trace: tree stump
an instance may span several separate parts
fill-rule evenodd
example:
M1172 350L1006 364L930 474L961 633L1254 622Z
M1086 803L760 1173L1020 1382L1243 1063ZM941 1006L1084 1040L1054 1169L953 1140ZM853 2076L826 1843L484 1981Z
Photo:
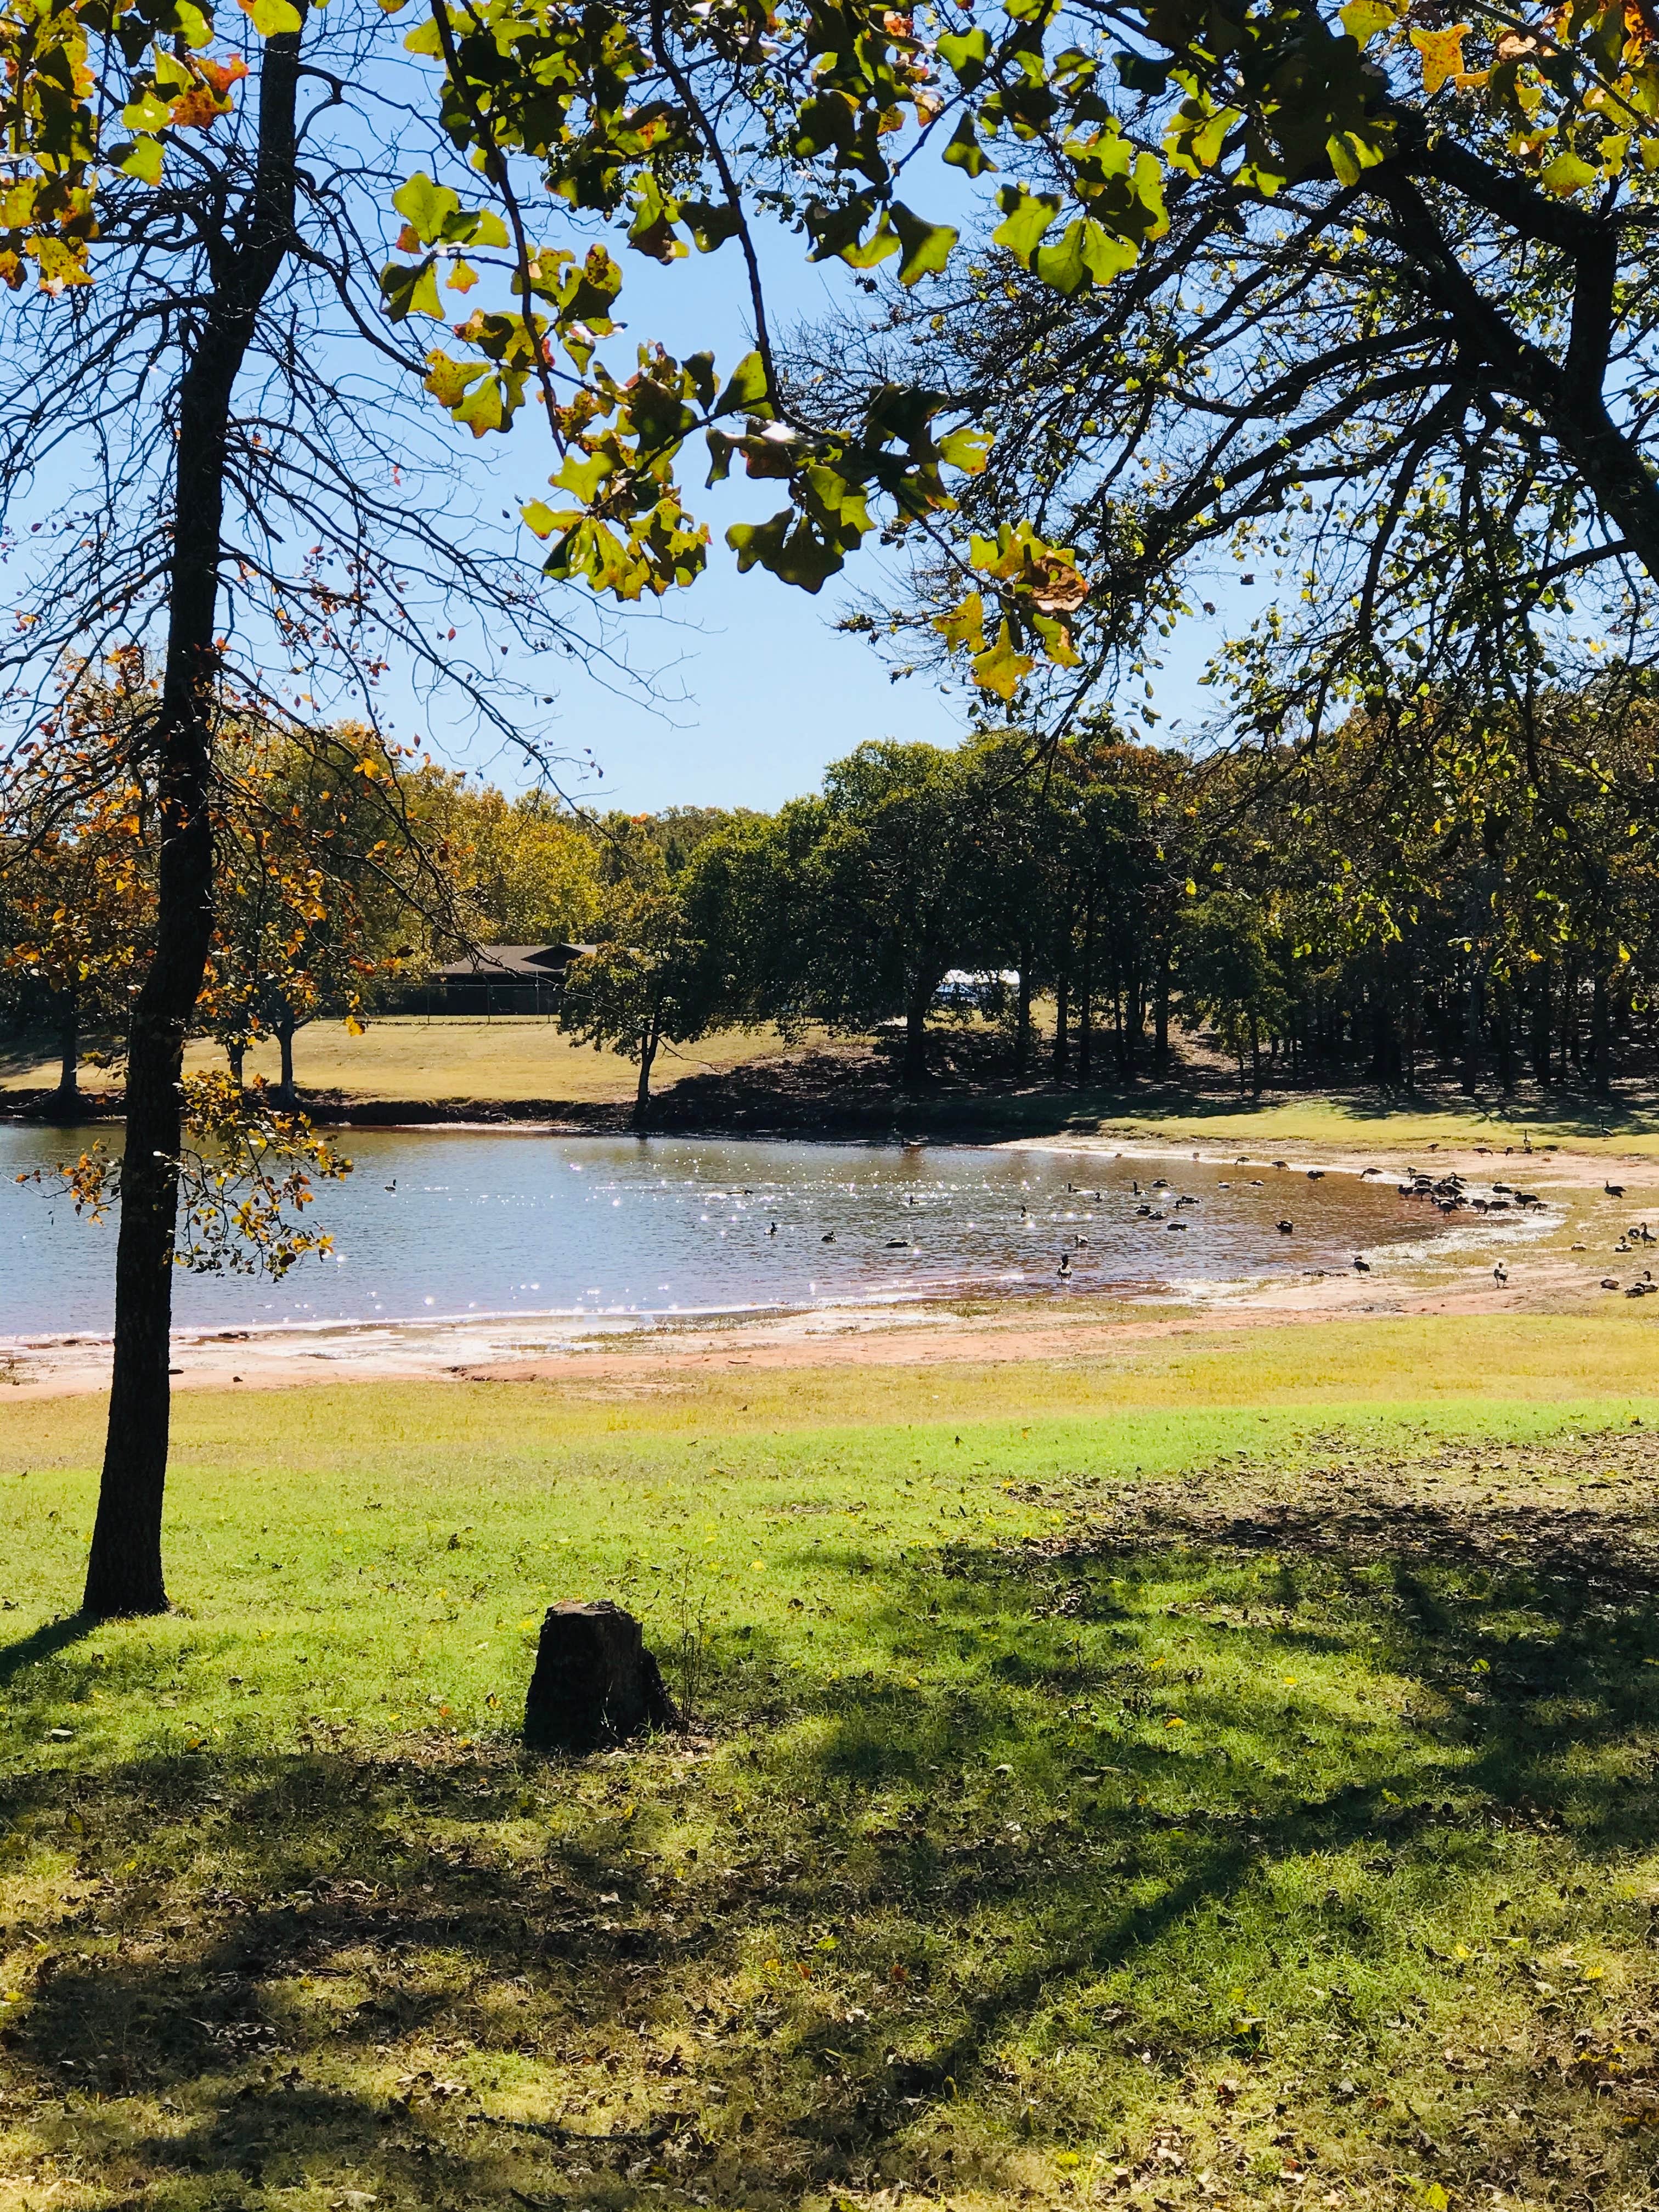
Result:
M611 1745L653 1728L677 1728L681 1719L665 1690L657 1661L643 1644L641 1626L633 1615L610 1601L556 1603L545 1614L526 1704L524 1739L532 1749L581 1753Z

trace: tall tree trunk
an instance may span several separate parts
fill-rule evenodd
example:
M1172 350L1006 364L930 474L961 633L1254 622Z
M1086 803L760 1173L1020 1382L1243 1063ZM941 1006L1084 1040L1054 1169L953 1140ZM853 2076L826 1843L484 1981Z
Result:
M1018 981L1017 992L1014 1060L1016 1072L1024 1074L1029 1068L1031 1054L1032 1032L1031 1012L1031 970L1033 948L1028 940L1018 947Z
M129 1038L125 1140L117 1257L113 1360L106 1449L83 1603L90 1618L157 1612L167 1608L161 1537L169 1430L171 1295L182 1127L181 1071L184 1042L205 972L213 922L213 843L210 816L211 723L218 667L215 641L228 433L234 387L252 337L258 310L292 246L300 33L269 37L262 48L257 160L239 237L221 239L212 292L202 307L195 351L179 382L168 631L159 708L151 742L159 833L155 951L134 1006Z
M1055 1080L1062 1080L1066 1073L1069 1054L1070 982L1069 967L1063 958L1056 978L1056 1018L1053 1052L1053 1073Z
M1249 1016L1252 1095L1259 1099L1262 1090L1260 1022L1257 1012L1253 1006Z
M1513 1095L1516 1085L1516 1077L1511 992L1507 982L1496 984L1497 1000L1497 1042L1500 1088L1504 1096Z
M279 1049L279 1078L276 1098L283 1107L292 1109L297 1105L293 1047L296 1024L295 1010L284 1002L274 1025Z
M1169 1066L1170 963L1167 951L1161 949L1158 956L1154 996L1154 1069L1160 1079L1167 1073Z
M927 1042L926 1018L933 994L930 990L912 999L905 1011L905 1036L902 1080L907 1089L919 1088L925 1083L927 1073Z
M78 994L73 984L59 994L59 1041L60 1075L54 1102L54 1112L66 1118L79 1111L81 1102L78 1084L80 1029Z
M660 1041L659 1030L654 1018L651 1027L641 1037L640 1066L631 1124L637 1131L648 1126L651 1103L651 1079L653 1065Z
M1591 1014L1591 1063L1593 1087L1596 1097L1605 1098L1610 1095L1610 1015L1607 977L1599 966L1593 980Z
M1535 1079L1540 1085L1547 1085L1552 1079L1551 980L1550 966L1546 961L1538 969L1532 994L1529 1053Z
M234 1085L239 1091L245 1088L245 1066L246 1049L246 1040L238 1040L226 1043L227 1059Z
M1091 1079L1093 1064L1094 905L1092 890L1086 903L1079 1004L1079 1075L1080 1083L1086 1086Z
M1471 958L1465 985L1463 1063L1461 1087L1465 1094L1473 1095L1477 1089L1481 1056L1480 979L1478 969Z

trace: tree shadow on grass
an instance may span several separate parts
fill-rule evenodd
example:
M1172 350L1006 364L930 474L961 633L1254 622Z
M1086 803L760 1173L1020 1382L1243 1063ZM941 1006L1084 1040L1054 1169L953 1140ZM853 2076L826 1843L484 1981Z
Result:
M21 1673L70 1648L91 1634L100 1625L94 1618L77 1613L44 1625L21 1638L0 1646L0 1689L8 1689Z
M1451 1531L1388 1498L1363 1500L1346 1540L1325 1514L1234 1516L1224 1531L1163 1504L1038 1547L964 1547L872 1580L854 1555L815 1555L823 1585L870 1661L840 1674L756 1631L718 1653L726 1730L714 1745L671 1740L568 1767L531 1763L504 1741L167 1757L0 1783L15 1856L48 1870L0 2043L37 2156L76 2144L82 2168L163 2205L307 2185L398 2201L799 2203L836 2187L1020 2188L1055 2145L1136 2136L1139 2159L1173 2111L1194 2171L1206 2143L1247 2140L1242 2104L1293 2075L1300 2108L1340 2138L1358 2085L1381 2100L1346 2154L1392 2175L1425 2129L1447 2184L1549 2191L1552 2158L1601 2166L1603 2205L1631 2202L1646 2162L1601 2076L1540 2064L1600 2016L1490 1966L1494 1878L1573 1934L1572 1877L1585 1875L1601 1938L1623 1929L1606 1876L1651 1838L1656 1804L1645 1729L1659 1638L1648 1587L1606 1588L1605 1558L1561 1540L1491 1560L1449 1550ZM1521 2150L1468 2133L1466 2096L1438 2045L1473 2004L1513 2039L1486 2057L1478 2097L1531 2112Z

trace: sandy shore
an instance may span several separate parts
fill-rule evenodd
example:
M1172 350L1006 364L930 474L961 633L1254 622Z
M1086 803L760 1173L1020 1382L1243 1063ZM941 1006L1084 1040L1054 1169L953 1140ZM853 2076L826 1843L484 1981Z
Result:
M564 1316L476 1317L288 1328L178 1332L173 1349L176 1384L187 1389L267 1389L349 1380L537 1380L588 1374L619 1382L712 1368L1066 1359L1187 1331L1454 1313L1573 1310L1610 1298L1605 1279L1626 1291L1644 1272L1646 1247L1616 1255L1617 1240L1650 1209L1659 1235L1659 1161L1633 1159L1610 1176L1606 1161L1560 1149L1422 1146L1409 1157L1360 1149L1316 1157L1102 1139L1019 1139L1018 1146L1094 1159L1254 1166L1305 1176L1311 1170L1398 1182L1412 1170L1462 1176L1474 1196L1520 1176L1543 1208L1497 1217L1465 1212L1445 1221L1426 1211L1422 1237L1377 1249L1366 1273L1319 1269L1172 1288L1160 1297L1073 1287L1064 1292L896 1305L888 1303L679 1320L669 1326ZM24 1395L65 1395L106 1387L109 1342L82 1334L0 1343L0 1380Z

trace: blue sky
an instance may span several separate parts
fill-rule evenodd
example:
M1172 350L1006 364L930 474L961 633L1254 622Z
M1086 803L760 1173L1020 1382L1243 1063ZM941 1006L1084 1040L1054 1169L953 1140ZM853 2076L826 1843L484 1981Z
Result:
M817 786L825 765L865 739L889 736L952 744L963 729L962 695L946 696L925 677L891 682L886 663L865 639L837 633L836 622L862 592L881 592L888 557L872 545L815 598L756 571L740 577L723 538L730 521L763 519L780 504L776 486L742 479L705 493L698 445L685 454L684 488L692 510L713 526L709 568L696 586L629 617L625 626L630 664L654 675L656 698L568 663L561 673L554 739L573 756L590 751L601 775L572 779L573 794L637 811L678 804L747 805L768 809ZM689 258L664 269L624 254L626 337L608 343L605 356L625 374L634 343L659 338L678 356L713 343L722 374L750 344L748 303L735 246ZM805 264L798 241L776 233L766 242L769 313L775 329L828 313L848 298L847 270ZM1210 699L1195 681L1216 639L1196 629L1175 638L1158 695L1165 725L1203 715ZM536 436L528 410L503 449L492 440L477 453L479 465L527 482L522 441ZM476 750L456 758L511 788L524 781L525 769L510 750Z

